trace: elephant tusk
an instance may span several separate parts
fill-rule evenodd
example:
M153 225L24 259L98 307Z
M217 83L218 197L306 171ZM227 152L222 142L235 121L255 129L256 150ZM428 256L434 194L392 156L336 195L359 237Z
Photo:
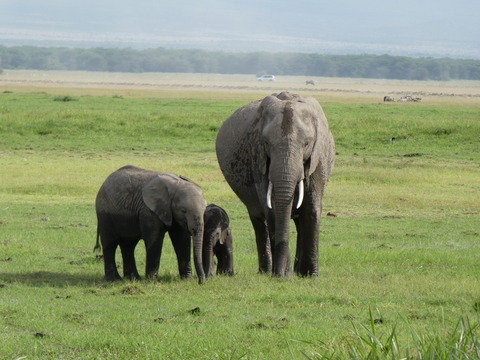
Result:
M273 185L271 181L269 181L269 183L267 193L267 207L270 209L272 209L271 197L272 195L272 189Z
M302 204L304 196L304 184L302 180L298 183L299 190L298 203L297 201L296 209L300 208L300 207Z

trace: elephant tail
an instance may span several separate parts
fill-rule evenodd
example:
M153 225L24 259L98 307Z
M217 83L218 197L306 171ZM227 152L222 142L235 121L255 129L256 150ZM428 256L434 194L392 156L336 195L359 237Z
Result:
M100 239L99 233L99 229L97 225L97 229L96 242L95 246L93 250L95 252L99 252L101 251L101 247L99 239Z

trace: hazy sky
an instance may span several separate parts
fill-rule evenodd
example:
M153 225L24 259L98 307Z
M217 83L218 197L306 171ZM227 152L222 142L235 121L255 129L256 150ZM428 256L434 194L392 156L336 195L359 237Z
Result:
M412 55L454 56L480 58L480 1L474 0L314 0L168 0L81 0L0 0L0 45L26 44L76 46L169 47L196 47L230 51L248 51L252 50L324 52L374 52Z

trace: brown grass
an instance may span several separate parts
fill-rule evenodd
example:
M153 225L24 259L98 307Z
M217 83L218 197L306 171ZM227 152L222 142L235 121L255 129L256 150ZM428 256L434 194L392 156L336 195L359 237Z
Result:
M0 88L4 91L46 91L53 93L79 95L127 96L131 97L194 98L209 98L232 99L250 101L274 92L287 90L305 96L314 96L325 102L345 101L347 99L352 102L382 102L385 95L391 95L397 99L406 95L421 97L423 103L437 104L446 102L480 104L480 81L416 81L369 79L309 77L301 76L277 76L276 82L257 82L254 75L195 74L175 73L119 73L68 71L5 70L0 77ZM306 85L306 80L314 80L316 85Z

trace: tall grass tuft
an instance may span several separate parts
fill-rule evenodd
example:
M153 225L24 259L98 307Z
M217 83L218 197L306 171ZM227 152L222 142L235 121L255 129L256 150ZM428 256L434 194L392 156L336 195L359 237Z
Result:
M449 328L444 318L441 327L431 329L429 333L421 333L414 329L409 322L405 320L411 340L404 343L399 342L399 338L406 338L399 335L398 324L387 331L382 331L379 325L383 322L373 318L371 308L369 313L370 319L368 326L352 323L354 335L352 341L342 346L338 344L322 344L323 352L317 352L311 355L303 353L308 360L327 359L355 359L386 360L405 360L409 359L440 360L457 359L461 360L480 359L480 341L478 335L480 325L479 318L473 322L467 317L461 317L453 328Z

